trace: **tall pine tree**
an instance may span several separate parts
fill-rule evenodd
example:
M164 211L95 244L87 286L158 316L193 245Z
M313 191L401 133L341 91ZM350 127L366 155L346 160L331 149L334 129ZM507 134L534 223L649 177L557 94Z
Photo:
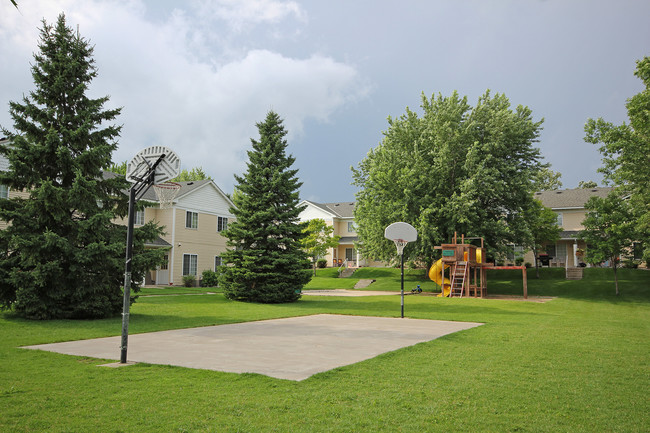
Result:
M299 195L298 190L301 185L296 176L298 170L290 168L296 159L285 154L287 143L284 137L287 133L278 114L271 110L263 123L257 124L261 140L251 140L253 149L248 152L249 160L246 173L242 176L236 176L238 193L232 197L236 207L231 209L236 218L229 226L225 233L231 249L221 256L230 266L224 267L219 280L226 296L235 300L268 303L294 302L300 298L300 290L311 278L308 259L301 247L303 225L299 223L299 215L303 208L299 206Z
M128 199L122 191L129 187L123 177L104 177L102 168L111 165L111 153L116 150L120 127L106 124L114 120L121 109L103 109L108 97L91 99L86 96L90 83L97 74L92 57L93 47L67 26L63 13L58 17L55 27L43 21L39 46L32 69L35 89L20 102L10 102L10 111L17 133L1 128L9 138L9 144L0 148L0 153L8 159L10 169L0 174L0 182L12 190L25 191L29 196L0 201L0 218L10 224L0 232L0 306L13 309L22 316L38 319L63 318L94 318L115 315L121 311L126 232L125 227L112 223L113 218L125 215ZM134 256L133 281L141 280L146 270L154 266L161 256L159 251L150 251ZM145 240L152 239L161 232L155 224L149 224L135 234L135 249L141 251Z

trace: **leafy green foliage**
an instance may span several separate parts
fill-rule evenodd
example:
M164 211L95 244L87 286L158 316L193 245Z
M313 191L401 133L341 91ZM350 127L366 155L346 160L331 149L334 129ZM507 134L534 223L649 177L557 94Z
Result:
M409 109L398 119L388 118L389 127L381 144L370 152L353 170L354 184L359 187L355 215L364 256L387 261L396 254L394 246L383 237L385 227L396 221L408 222L418 230L418 241L404 251L407 256L429 264L438 253L433 247L450 240L455 232L484 237L491 256L505 250L507 244L520 244L528 232L527 222L521 217L532 204L533 179L544 165L540 163L539 149L532 146L538 139L542 121L533 122L531 110L522 106L512 109L506 95L485 93L473 108L455 92L451 96L428 99L422 95L422 118Z
M618 261L622 253L628 249L634 240L635 233L634 228L634 221L629 202L621 197L616 192L612 192L606 198L592 197L585 206L588 211L583 223L584 228L580 235L583 240L587 242L588 247L586 251L585 260L589 263L597 264L606 261L610 261L614 272L616 293L618 296L619 290L617 276Z
M126 176L127 164L126 160L121 163L111 163L107 170L108 171L112 173L119 174L123 176Z
M312 258L312 263L315 276L316 270L316 266L318 259L327 253L328 249L338 246L340 238L338 235L333 236L334 227L326 223L324 219L316 218L309 221L307 225L303 230L305 236L302 240L302 246L307 255Z
M218 280L219 272L213 271L209 269L207 269L202 272L201 282L201 286L204 287L214 287L218 286Z
M91 45L66 26L64 15L59 15L55 28L43 22L39 47L32 70L35 88L21 103L10 102L10 112L17 134L4 129L11 142L0 151L9 160L9 170L0 174L0 183L30 193L28 198L19 197L0 201L0 218L10 223L5 230L0 231L0 304L28 318L39 319L64 318L92 318L112 316L121 312L126 232L126 227L112 223L113 218L126 215L128 198L121 192L129 187L123 177L103 177L102 168L109 165L121 127L108 124L120 113L120 109L103 109L108 97L89 99L86 94L91 81L96 75ZM144 251L144 241L155 239L162 230L150 222L135 232L134 240L133 281L141 281L146 270L154 267L162 258L162 251L152 250ZM138 287L134 282L132 289L137 293Z
M285 154L287 143L284 137L287 133L278 114L271 110L263 122L257 124L260 140L251 140L253 149L248 152L247 172L242 176L236 176L238 193L232 196L235 207L230 209L236 218L223 233L228 239L228 246L233 247L221 256L223 261L231 265L223 267L219 280L226 296L235 300L271 303L293 302L299 299L302 287L310 280L309 263L306 253L302 249L303 225L299 223L299 214L304 208L299 206L298 188L301 184L296 177L297 169L290 169L296 159Z
M637 62L635 74L643 83L645 87L643 91L628 99L626 106L629 120L629 124L614 125L600 118L596 120L590 118L585 125L586 141L595 144L601 144L600 151L603 157L603 167L599 169L619 190L619 194L628 196L634 216L637 240L643 241L646 249L644 255L645 260L650 260L650 56Z
M181 170L178 176L170 180L174 182L189 181L196 181L201 180L208 179L212 180L212 178L206 174L202 167L194 167L189 170L185 169ZM124 161L120 163L112 163L108 166L107 170L110 172L123 175L124 176L126 175L127 165L127 161Z
M180 172L178 176L170 180L175 182L188 181L195 181L207 179L212 180L212 178L205 173L202 167L195 167L189 170L184 169Z
M522 244L526 246L532 250L535 258L537 258L542 246L547 243L554 244L560 237L561 227L557 225L557 214L550 209L546 207L538 200L533 200L532 206L526 210L526 219L528 223L529 233ZM539 279L539 263L535 259L536 275Z
M561 181L561 173L551 170L549 164L544 164L534 177L533 181L534 185L533 187L535 191L544 191L555 190L560 189L563 185Z
M578 184L578 188L583 189L597 188L598 186L598 184L594 181L580 181Z
M196 277L193 275L185 275L183 276L182 277L183 285L186 287L192 287L194 286L196 281Z

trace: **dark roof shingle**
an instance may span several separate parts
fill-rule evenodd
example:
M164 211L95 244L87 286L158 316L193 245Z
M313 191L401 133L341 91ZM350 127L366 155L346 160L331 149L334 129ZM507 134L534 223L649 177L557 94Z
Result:
M538 192L534 193L534 198L540 200L543 205L552 209L571 208L583 208L587 201L594 196L604 198L614 189L610 187L595 187L597 188L554 190Z

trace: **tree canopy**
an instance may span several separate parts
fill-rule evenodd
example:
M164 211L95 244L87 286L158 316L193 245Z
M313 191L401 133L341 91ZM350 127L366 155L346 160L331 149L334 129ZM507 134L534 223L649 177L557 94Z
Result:
M384 133L384 139L353 170L354 184L359 187L355 216L364 256L387 260L395 254L394 246L382 236L384 228L394 221L405 221L414 226L419 235L414 247L408 249L408 255L430 263L438 252L433 250L435 246L449 241L455 232L484 237L487 249L492 254L505 251L507 244L522 244L529 231L524 215L533 204L534 179L543 167L539 150L533 146L539 137L542 121L533 121L531 109L520 105L513 109L506 95L486 91L474 108L455 92L449 97L422 97L422 117L409 109L401 117L388 119L389 128Z
M544 206L539 200L534 200L532 206L526 210L526 219L529 229L529 235L522 244L531 249L534 255L535 259L536 276L540 279L539 270L539 263L537 259L540 249L546 244L553 244L560 239L560 234L562 229L557 223L557 214L549 208Z
M301 185L297 177L297 170L291 168L296 158L286 154L287 143L285 137L287 133L278 114L270 111L264 122L257 123L260 140L252 140L252 150L248 151L247 171L241 176L235 176L237 194L232 195L235 207L229 209L236 218L223 233L228 239L229 250L222 255L222 260L232 266L224 266L219 277L220 284L229 299L267 303L293 302L299 299L302 287L311 279L308 258L301 245L304 225L299 222L299 216L304 207L300 207L298 190Z
M641 92L628 99L626 105L629 121L620 125L615 125L602 119L589 119L585 126L585 141L601 145L599 149L603 158L603 167L599 169L605 176L606 180L611 181L617 189L619 195L628 197L634 216L637 240L643 240L645 249L644 258L650 261L650 56L637 62L635 74L643 83L645 87Z
M536 174L533 179L534 186L533 187L535 191L545 191L556 190L561 189L563 185L561 181L561 173L551 170L549 164L544 164Z
M20 102L10 102L10 113L17 133L1 128L9 138L10 145L0 147L0 152L9 162L8 170L0 174L0 183L14 190L28 192L29 198L16 197L0 201L0 218L9 223L5 230L0 230L0 304L26 317L38 319L61 318L90 318L110 316L121 312L126 228L112 223L113 218L126 215L128 199L122 191L129 187L124 178L103 176L102 171L110 162L121 127L109 124L120 114L120 109L105 109L108 97L91 99L86 96L90 83L97 74L92 57L93 47L67 25L63 14L58 17L55 27L43 21L38 52L31 70L35 88ZM145 271L155 266L163 254L152 250L144 252L144 242L155 238L161 231L156 225L148 224L135 232L135 251L140 253L133 259L133 281L142 281Z
M614 191L605 198L592 197L585 206L588 211L583 224L584 228L579 236L588 244L585 259L588 263L598 264L609 260L614 271L616 295L620 294L618 285L617 274L618 261L622 253L628 250L635 239L632 211L629 201L621 197L619 193Z
M181 170L178 176L169 180L174 182L189 181L197 181L206 179L213 180L210 176L206 174L202 167L194 167L189 170L185 169ZM123 175L124 176L126 175L127 165L127 161L124 161L120 163L112 163L108 166L107 170L110 172Z
M598 186L598 184L594 181L580 181L578 184L578 188L580 189L584 189L597 188Z
M312 260L312 264L314 271L314 276L316 272L316 261L327 253L328 249L338 246L340 238L338 235L333 235L334 227L330 225L328 225L324 219L316 218L309 221L307 225L303 230L305 236L301 243L306 253Z

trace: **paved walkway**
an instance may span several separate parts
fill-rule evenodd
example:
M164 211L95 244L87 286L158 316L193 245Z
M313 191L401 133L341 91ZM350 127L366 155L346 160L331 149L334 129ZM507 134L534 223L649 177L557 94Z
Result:
M429 320L319 314L308 316L139 334L129 336L128 361L239 373L248 372L257 373L277 378L300 381L317 373L372 358L380 354L437 338L447 334L480 326L480 323ZM25 348L43 350L78 356L120 360L120 336L104 338L30 346Z
M372 296L398 295L402 292L384 291L371 291L365 290L343 289L333 289L329 290L304 290L300 293L303 295L322 296L346 296L351 297Z

